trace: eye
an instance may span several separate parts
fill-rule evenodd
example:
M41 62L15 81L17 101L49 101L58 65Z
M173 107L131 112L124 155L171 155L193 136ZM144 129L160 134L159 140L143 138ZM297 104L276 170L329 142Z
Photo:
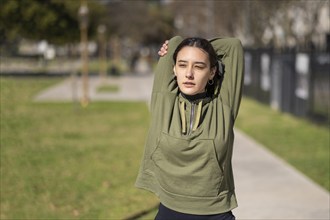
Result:
M181 63L177 65L182 68L186 67L186 64L184 64Z
M204 69L204 66L198 65L195 66L196 69L200 69L200 70Z

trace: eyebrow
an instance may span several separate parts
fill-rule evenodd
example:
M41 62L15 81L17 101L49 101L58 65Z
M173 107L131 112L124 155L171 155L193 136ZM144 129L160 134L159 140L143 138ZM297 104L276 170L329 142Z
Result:
M196 64L201 64L206 66L208 65L204 62L198 61L193 63ZM188 63L188 61L184 60L179 60L176 62L181 63Z

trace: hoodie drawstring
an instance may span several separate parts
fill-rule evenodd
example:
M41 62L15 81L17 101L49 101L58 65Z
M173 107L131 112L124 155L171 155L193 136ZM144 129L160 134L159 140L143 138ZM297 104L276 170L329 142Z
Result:
M186 129L187 131L186 127L186 123L185 108L185 103L183 100L180 104L180 113L181 117L182 133L185 134L186 134Z
M201 100L198 104L198 105L195 118L194 123L192 130L193 131L195 131L197 128L199 124L201 116L202 105L202 101Z

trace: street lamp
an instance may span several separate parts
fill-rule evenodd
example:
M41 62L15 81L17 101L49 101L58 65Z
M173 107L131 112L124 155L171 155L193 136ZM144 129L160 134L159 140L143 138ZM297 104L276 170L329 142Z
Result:
M87 34L88 28L88 16L89 10L87 4L85 0L81 0L81 4L79 9L78 14L80 21L80 25L81 45L81 60L82 64L81 68L83 85L83 95L81 100L81 104L84 108L85 107L87 106L89 102L88 91L88 32Z

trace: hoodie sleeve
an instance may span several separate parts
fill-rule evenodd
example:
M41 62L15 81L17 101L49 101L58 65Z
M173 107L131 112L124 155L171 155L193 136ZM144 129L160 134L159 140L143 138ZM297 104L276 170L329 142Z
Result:
M220 94L219 98L231 108L233 119L235 120L237 116L240 104L242 92L242 86L244 74L244 54L242 45L239 39L233 38L217 38L210 41L219 57L224 65L224 78L221 87Z
M174 64L173 57L174 52L176 48L183 39L179 36L175 36L169 40L169 47L167 54L159 59L158 63L155 70L155 74L152 93L167 92L172 92L177 89L177 85L173 71Z

